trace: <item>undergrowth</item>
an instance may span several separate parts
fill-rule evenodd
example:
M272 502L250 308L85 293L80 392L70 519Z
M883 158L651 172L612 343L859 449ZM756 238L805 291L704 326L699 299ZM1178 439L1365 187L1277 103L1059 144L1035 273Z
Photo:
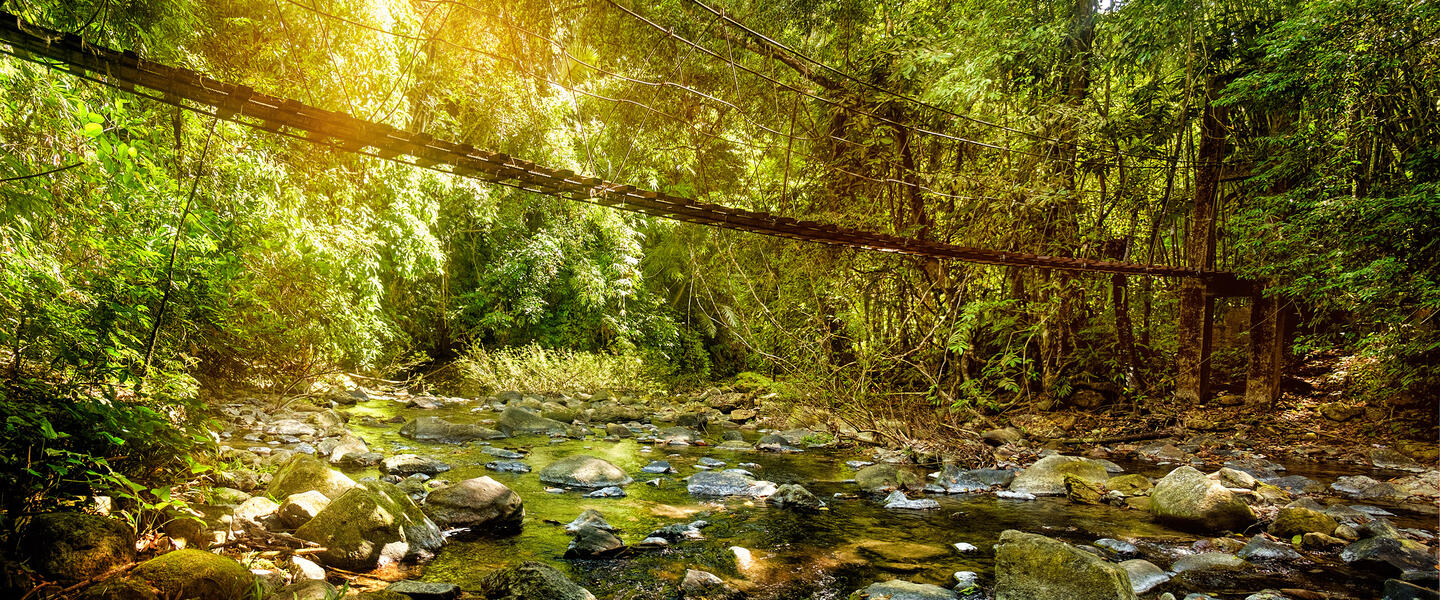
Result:
M475 345L444 371L437 373L437 382L462 395L475 395L504 390L518 390L540 393L592 392L603 389L641 393L655 392L663 388L662 381L663 370L637 355L590 352L548 348L533 344L494 350Z

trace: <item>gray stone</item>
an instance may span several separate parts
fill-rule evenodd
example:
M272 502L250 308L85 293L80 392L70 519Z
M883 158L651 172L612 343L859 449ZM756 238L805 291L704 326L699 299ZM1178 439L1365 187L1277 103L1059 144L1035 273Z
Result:
M565 434L568 428L565 423L544 417L536 413L518 406L510 406L504 409L497 420L497 425L501 431L510 435L531 434L540 434L544 435L553 434Z
M1377 468L1402 470L1414 472L1426 471L1426 467L1408 456L1388 448L1373 448L1369 455L1372 465Z
M363 440L357 437L350 435L344 435L329 451L329 463L338 465L343 462L348 456L365 454L370 452L369 448Z
M1222 485L1190 466L1183 466L1173 470L1156 484L1151 494L1150 511L1159 519L1195 528L1207 529L1211 528L1241 530L1256 520L1256 516L1249 506Z
M690 476L687 485L687 490L690 494L698 496L737 496L762 497L772 495L777 489L774 483L755 479L749 472L739 469L729 469L721 471L703 471Z
M605 460L593 456L577 454L560 459L541 469L539 477L542 482L551 484L575 487L598 488L627 485L633 481L624 471Z
M655 474L674 473L675 469L667 461L659 460L655 460L640 469L644 472Z
M865 588L862 592L863 596L869 600L955 600L959 597L957 592L934 585L913 583L901 580L890 580L890 581L875 583Z
M1221 569L1237 569L1243 567L1245 563L1242 559L1235 555L1221 552L1204 552L1196 554L1185 556L1172 563L1170 571L1177 573L1181 573L1189 571L1207 571Z
M276 516L281 525L291 529L300 527L318 514L332 501L319 491L312 490L288 496L276 512Z
M524 515L523 501L520 496L504 485L487 476L482 476L437 489L428 494L423 504L423 510L438 526L446 528L470 528L472 532L511 532L520 528Z
M626 546L612 533L602 528L585 526L579 528L572 534L573 538L564 555L565 558L595 558L612 556L624 550Z
M1087 458L1061 455L1051 455L1041 459L1018 474L1010 484L1010 490L1040 496L1064 495L1066 491L1064 480L1065 475L1072 475L1090 484L1102 484L1109 479L1109 474L1103 465Z
M297 537L318 543L327 550L316 555L325 564L348 570L368 571L382 565L392 564L407 560L428 558L444 543L440 530L403 491L391 484L367 480L336 498L312 520L295 531Z
M1423 587L1397 579L1385 580L1384 587L1384 595L1382 600L1440 600L1440 595L1436 589Z
M1002 428L988 430L982 433L982 439L989 443L997 446L1009 443L1016 443L1022 440L1023 436L1019 430L1013 427L1006 427Z
M939 508L939 503L931 499L909 499L901 490L895 490L885 500L885 508L890 509L909 509L918 510L935 509Z
M554 568L539 562L527 561L518 564L514 564L490 573L481 581L479 597L488 600L596 600L592 593L576 584Z
M1406 571L1415 571L1434 568L1435 559L1424 545L1411 541L1382 536L1369 538L1350 544L1339 554L1342 560L1357 567L1369 569L1376 573L1397 574Z
M1107 555L1121 560L1134 558L1139 555L1139 550L1134 544L1124 541L1111 538L1102 538L1094 541L1094 546L1106 551Z
M899 489L918 491L924 489L924 480L912 471L890 463L882 463L860 469L856 474L855 479L857 484L862 490L873 493L886 492Z
M268 595L265 600L330 600L339 596L337 588L323 579L305 579L279 589Z
M530 466L524 463L516 461L493 461L485 463L485 467L489 470L500 472L519 473L528 473L532 470Z
M590 498L612 498L625 497L626 493L621 487L615 486L610 486L586 493L583 497Z
M392 583L387 587L386 591L401 594L409 597L413 600L454 600L460 596L460 589L457 585L450 583L424 582L412 580L403 580Z
M428 441L446 443L463 443L468 441L501 439L507 436L504 433L478 425L452 423L440 417L419 417L403 426L399 432L402 436L419 441Z
M402 454L385 458L381 463L381 471L387 474L407 477L416 474L435 475L450 470L451 466L438 460L413 454Z
M298 580L311 580L324 581L326 578L326 573L323 567L312 561L302 556L292 556L288 559L292 567L292 571Z
M1300 554L1288 545L1273 541L1267 538L1263 534L1254 536L1237 554L1237 556L1248 561L1290 561L1302 559Z
M486 446L481 449L482 453L502 459L511 460L520 459L524 458L524 454L507 449L491 446Z
M1118 565L1126 571L1135 594L1143 594L1170 580L1170 575L1151 562L1141 559L1132 559L1121 562Z
M1012 530L1002 532L996 554L996 600L1136 600L1127 570L1066 543L1043 536Z
M573 535L583 528L590 527L596 528L612 532L616 532L619 530L607 522L601 513L593 509L587 509L564 527L565 533Z
M824 502L800 484L786 484L778 487L773 495L768 499L769 503L775 506L792 510L807 511L819 510L825 506Z

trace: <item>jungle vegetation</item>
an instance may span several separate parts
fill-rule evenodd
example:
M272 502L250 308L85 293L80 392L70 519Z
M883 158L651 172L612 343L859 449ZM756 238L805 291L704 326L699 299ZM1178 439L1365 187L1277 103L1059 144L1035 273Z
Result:
M1184 265L1191 203L1205 168L1219 179L1214 266L1260 280L1298 316L1291 356L1353 356L1352 390L1381 403L1434 397L1440 365L1440 4L1413 0L1038 0L1033 2L740 0L5 0L3 9L29 22L312 105L602 178L721 204L921 239L1026 253ZM177 458L204 446L205 389L241 385L294 394L328 373L420 378L452 364L485 374L561 355L586 361L600 384L675 388L738 376L854 408L904 402L987 411L1064 403L1079 386L1104 387L1138 400L1167 398L1174 373L1178 281L1003 268L840 249L639 216L346 153L196 114L9 54L0 57L0 404L0 493L11 516L90 485L159 503L147 480L193 466ZM1243 382L1243 360L1218 352L1220 382Z

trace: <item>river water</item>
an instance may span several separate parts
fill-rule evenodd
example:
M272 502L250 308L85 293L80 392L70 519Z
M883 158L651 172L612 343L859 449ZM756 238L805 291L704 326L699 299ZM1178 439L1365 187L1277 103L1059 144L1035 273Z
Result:
M951 586L956 571L977 571L983 587L993 586L993 545L1005 529L1020 529L1084 545L1105 537L1130 541L1140 548L1141 556L1166 569L1178 557L1194 552L1191 544L1207 537L1155 523L1145 511L1073 504L1062 497L1028 501L999 499L990 494L926 496L940 502L939 510L885 510L879 497L859 492L847 460L873 460L873 450L820 448L791 453L722 450L712 447L654 446L631 439L608 441L598 436L582 440L524 436L491 442L494 446L523 452L531 474L488 472L484 464L498 459L482 452L481 442L461 445L418 442L399 436L399 424L365 425L353 417L349 428L383 454L413 453L433 457L453 466L438 478L454 481L488 475L513 489L524 499L525 521L519 534L484 538L454 537L423 570L422 580L449 582L473 591L484 574L516 560L537 560L558 567L601 599L678 598L676 587L688 568L713 572L745 592L746 598L841 598L873 582L897 579ZM1196 590L1234 599L1267 588L1303 588L1343 597L1378 598L1379 577L1345 567L1333 554L1307 554L1307 560L1282 566L1259 566L1204 579L1204 589L1193 589L1194 582L1172 581L1141 597L1172 591L1179 597ZM718 459L775 483L801 483L828 504L827 510L807 514L768 506L762 499L691 497L682 478L697 472L696 462L703 457ZM608 560L563 559L570 540L561 527L586 509L595 509L620 530L619 537L632 546L660 527L700 519L710 522L701 539L675 543L663 550L638 550ZM635 478L623 498L583 498L583 490L556 493L538 480L538 471L555 460L576 453L590 454L615 464ZM353 407L351 417L434 416L461 423L493 419L497 413L473 410L464 405L424 410L376 399ZM912 561L878 559L857 550L858 544L875 541L920 544L947 549L938 556ZM1327 484L1338 475L1361 472L1353 465L1291 464L1289 473L1309 476ZM1392 519L1399 526L1436 530L1435 517L1399 511ZM1173 467L1143 462L1121 462L1128 470L1159 478ZM668 460L678 473L655 476L640 470L653 460ZM961 541L980 550L964 555L950 548ZM380 475L372 470L349 472L355 478ZM1366 472L1379 480L1401 474ZM760 433L743 433L752 444Z

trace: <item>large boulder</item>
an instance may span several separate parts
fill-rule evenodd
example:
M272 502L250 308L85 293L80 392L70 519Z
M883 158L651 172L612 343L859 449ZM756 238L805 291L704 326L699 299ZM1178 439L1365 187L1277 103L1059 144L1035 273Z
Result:
M81 513L47 513L33 516L21 542L22 555L29 557L31 568L50 579L64 581L79 580L102 574L115 567L131 562L135 556L135 536L130 527L120 521L100 516Z
M567 425L559 421L546 418L537 413L518 406L509 406L503 410L497 421L497 426L504 432L510 435L529 434L566 434Z
M886 492L898 489L905 489L918 492L924 488L924 480L914 472L889 463L882 463L863 468L856 473L855 479L858 486L865 491L875 493Z
M1065 476L1070 475L1085 483L1094 484L1104 484L1110 476L1103 464L1097 461L1081 457L1058 455L1052 455L1043 458L1018 474L1010 484L1010 490L1040 496L1056 496L1066 494Z
M701 471L691 476L687 484L687 491L694 496L734 496L763 497L769 496L777 490L776 485L768 481L757 480L748 472L741 469L728 469L721 471Z
M162 598L184 598L194 600L240 600L246 597L254 584L255 576L243 565L232 559L201 550L185 549L164 554L140 564L129 575L130 579L141 581L156 589Z
M476 440L484 440L499 439L506 437L504 433L478 425L453 423L437 417L419 417L403 425L399 432L402 436L419 441L429 441L447 443L461 443Z
M1238 531L1255 522L1257 516L1248 505L1218 482L1190 466L1182 466L1173 470L1157 483L1151 493L1150 511L1159 519L1189 527L1203 529L1225 529Z
M541 470L539 476L542 482L565 486L589 488L598 488L627 485L633 481L623 470L608 461L589 455L577 454L565 457L552 463Z
M1064 542L1040 535L1011 530L1002 531L996 551L996 600L1135 600L1136 596L1126 569Z
M349 477L337 471L332 470L326 463L310 455L296 454L275 473L267 491L271 497L282 498L312 490L317 491L332 499L336 498L350 489L356 487L356 483Z
M500 532L510 532L519 528L524 516L523 501L520 496L506 486L487 476L481 476L432 491L426 498L423 504L424 512L440 527L465 527L477 530Z
M295 531L297 537L318 543L327 550L316 555L325 564L349 570L367 571L379 566L407 560L428 558L444 543L440 530L402 490L388 483L367 481L337 497L314 518Z
M517 563L495 571L484 577L480 584L479 597L488 600L596 600L589 591L573 582L560 572L549 565L532 561Z

